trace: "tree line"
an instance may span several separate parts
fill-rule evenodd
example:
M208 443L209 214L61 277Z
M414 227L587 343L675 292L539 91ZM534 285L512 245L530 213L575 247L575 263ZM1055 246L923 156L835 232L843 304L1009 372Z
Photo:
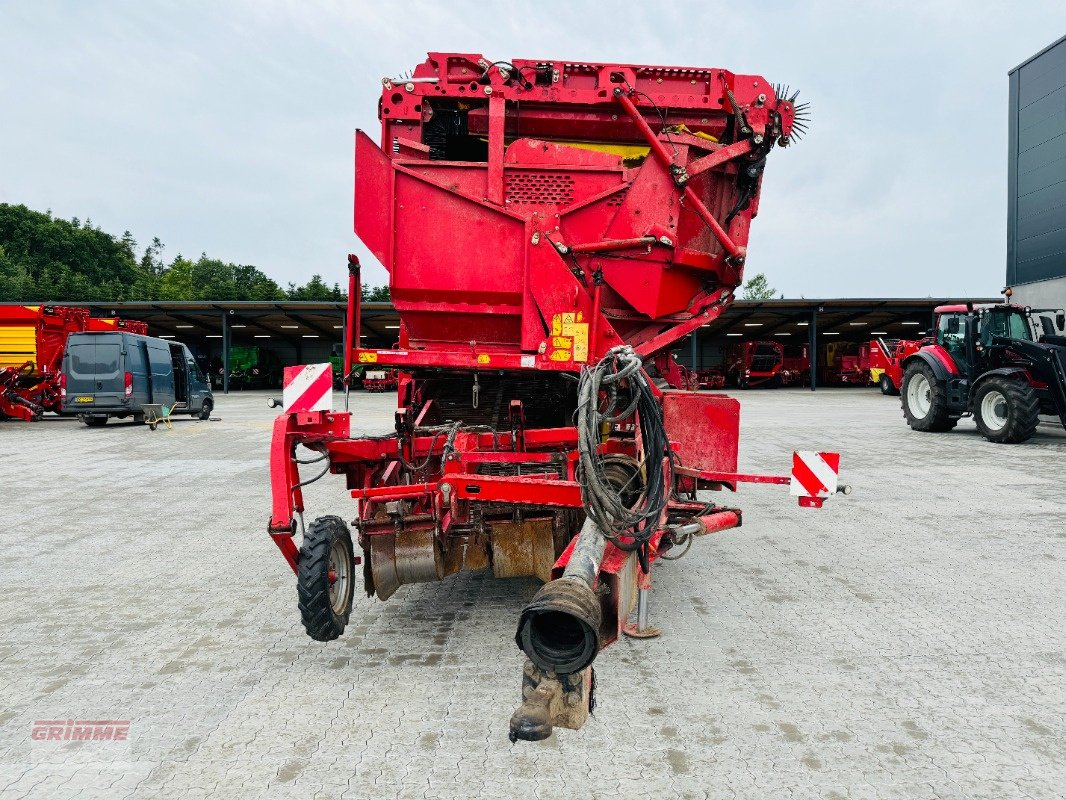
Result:
M138 254L138 244L128 230L119 238L100 229L87 219L84 223L76 218L69 221L19 205L0 203L0 302L104 302L168 300L175 301L272 301L279 300L346 301L348 292L337 283L328 284L317 273L304 285L289 284L285 289L255 266L229 263L202 254L194 260L179 254L168 261L164 256L165 245L156 237ZM389 300L388 285L361 288L364 301Z

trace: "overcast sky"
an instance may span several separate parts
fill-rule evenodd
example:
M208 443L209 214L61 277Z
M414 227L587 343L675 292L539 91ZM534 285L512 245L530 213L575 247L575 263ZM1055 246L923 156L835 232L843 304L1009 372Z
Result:
M798 86L813 105L813 129L796 147L771 153L759 216L753 224L747 274L762 271L788 297L995 295L1005 280L1007 71L1066 33L1066 2L923 1L914 3L770 2L521 3L449 2L119 2L0 0L0 202L21 203L66 218L77 216L118 235L128 228L142 245L159 235L168 256L207 254L234 262L255 264L283 284L320 273L329 281L344 281L346 253L361 253L370 283L385 283L386 275L352 234L352 133L357 126L377 135L376 104L382 77L410 70L432 50L482 53L491 59L546 58L720 67Z

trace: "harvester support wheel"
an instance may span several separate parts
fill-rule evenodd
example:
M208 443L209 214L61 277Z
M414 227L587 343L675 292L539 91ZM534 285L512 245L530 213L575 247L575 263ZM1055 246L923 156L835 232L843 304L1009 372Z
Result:
M991 377L981 384L974 394L973 407L976 425L985 438L994 443L1021 443L1032 437L1038 425L1039 401L1032 388L1026 383L1001 377Z
M309 636L318 641L332 641L342 633L350 617L354 592L354 551L350 533L343 520L336 516L325 516L317 519L307 528L300 551L298 566L298 596L302 622Z
M923 361L916 361L907 367L903 381L901 401L904 415L909 425L913 430L925 432L944 432L952 430L957 424L958 419L950 416L948 406L947 387L937 379L931 367Z
M882 374L882 375L879 381L880 390L883 395L899 395L899 390L894 386L892 381L887 374Z

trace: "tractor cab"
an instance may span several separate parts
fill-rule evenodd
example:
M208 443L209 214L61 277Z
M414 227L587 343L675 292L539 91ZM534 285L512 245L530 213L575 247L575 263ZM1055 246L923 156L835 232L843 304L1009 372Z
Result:
M1062 310L1037 310L1009 303L977 307L966 305L937 307L933 336L916 352L904 361L902 403L905 417L913 430L946 431L954 428L960 417L972 414L978 427L989 441L1016 443L1032 437L1040 414L1057 416L1066 427L1066 313Z

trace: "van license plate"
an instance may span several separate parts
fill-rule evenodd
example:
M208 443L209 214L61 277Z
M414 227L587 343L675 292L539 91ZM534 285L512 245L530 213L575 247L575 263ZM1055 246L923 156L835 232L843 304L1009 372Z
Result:
M78 396L74 399L76 403L90 403L94 402L94 396Z

